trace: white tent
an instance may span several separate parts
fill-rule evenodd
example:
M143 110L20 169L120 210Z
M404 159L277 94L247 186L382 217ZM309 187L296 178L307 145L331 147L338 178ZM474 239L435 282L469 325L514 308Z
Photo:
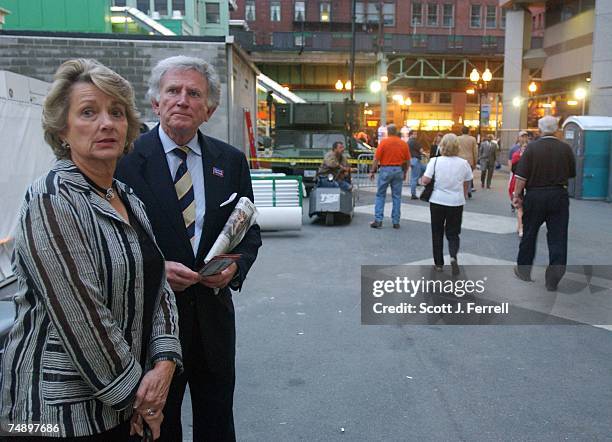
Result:
M41 125L42 103L50 85L42 81L5 71L0 71L0 153L0 287L12 279L12 273L10 260L13 235L21 205L28 185L37 177L49 169L54 160L50 147L45 143Z

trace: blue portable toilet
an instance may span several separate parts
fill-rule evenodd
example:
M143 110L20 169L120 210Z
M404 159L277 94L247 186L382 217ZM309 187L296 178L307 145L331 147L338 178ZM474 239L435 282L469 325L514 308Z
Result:
M611 166L612 134L612 117L586 116L571 116L563 123L563 135L566 142L571 146L576 158L576 178L570 181L568 188L569 195L578 199L609 199L612 181L610 175Z

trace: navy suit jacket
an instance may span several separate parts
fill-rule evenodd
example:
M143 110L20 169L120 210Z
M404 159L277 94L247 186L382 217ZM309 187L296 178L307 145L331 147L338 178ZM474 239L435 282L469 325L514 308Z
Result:
M198 138L202 151L206 207L202 235L197 254L195 258L184 223L157 126L137 139L133 150L119 162L115 176L130 186L144 203L158 244L166 260L179 262L196 271L203 265L203 260L218 236L240 197L246 196L253 202L253 194L249 166L243 153L225 142L206 136L198 130ZM191 351L193 335L202 339L206 362L212 370L234 376L235 337L234 309L230 290L226 286L216 296L212 289L197 284L176 295L179 314L180 335L184 358L201 356ZM249 230L242 241L232 252L243 255L238 262L240 289L257 255L261 242L259 225L254 225ZM231 204L219 208L235 191L238 195ZM222 171L223 177L213 173L213 167ZM198 334L194 334L194 327L200 330Z

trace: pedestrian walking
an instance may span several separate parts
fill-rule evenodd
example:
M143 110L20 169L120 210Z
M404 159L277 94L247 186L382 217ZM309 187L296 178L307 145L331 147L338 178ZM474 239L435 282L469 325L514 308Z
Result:
M486 188L490 190L492 178L494 172L497 159L497 154L498 148L497 143L493 140L493 136L489 134L485 140L480 144L479 151L479 161L481 173L481 188L484 188L486 183Z
M459 149L458 156L462 158L467 161L473 171L476 167L478 156L478 145L476 140L473 136L469 135L469 128L465 126L461 130L463 134L458 137ZM474 183L470 182L468 193L468 197L471 198L472 196L472 192L476 190L472 188Z
M375 204L375 220L369 224L373 228L378 228L382 227L387 187L391 185L392 197L392 218L393 228L399 229L400 225L400 216L402 184L406 177L409 162L411 158L408 145L400 139L396 125L390 124L387 128L388 136L381 140L375 154L369 179L373 180L377 171L379 171L377 185L377 190Z
M437 133L433 142L430 148L430 158L434 158L435 157L440 156L439 147L443 134L441 133Z
M433 256L434 260L434 268L438 271L442 271L444 266L443 249L443 240L445 234L447 239L453 275L459 274L459 268L457 256L459 250L463 208L465 204L469 186L469 182L473 179L472 167L467 161L458 156L459 150L458 136L451 134L446 134L442 139L439 147L441 156L432 159L428 164L423 177L423 182L426 186L430 181L434 180L434 188L429 201L430 205Z
M569 199L567 189L568 180L576 176L576 165L573 153L569 145L557 139L554 135L558 128L558 122L555 117L546 116L537 121L541 137L535 141L529 143L516 168L516 184L513 196L513 205L523 208L524 234L520 243L516 266L514 270L518 278L531 282L531 272L536 249L537 236L541 225L546 221L549 255L549 264L546 270L545 281L546 288L550 291L555 291L566 270L567 258L567 237L569 218ZM527 192L522 197L524 188Z
M417 139L417 131L411 130L408 134L409 137L408 144L410 151L410 159L411 181L410 180L411 196L411 200L417 200L416 189L418 182L424 171L423 165L421 162L423 154L423 150L421 144Z
M527 146L527 138L525 135L523 142L520 146L519 150L514 152L511 162L511 176L509 184L509 189L510 200L512 201L516 183L516 174L515 176L516 167ZM520 238L524 237L523 236L523 223L522 219L523 215L523 207L516 208L517 222L517 231ZM513 209L515 207L512 205Z

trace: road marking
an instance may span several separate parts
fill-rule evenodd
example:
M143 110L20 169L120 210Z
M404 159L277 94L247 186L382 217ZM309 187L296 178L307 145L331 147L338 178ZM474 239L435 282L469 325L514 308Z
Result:
M516 232L516 218L496 215L463 211L462 229L474 230L483 232L499 234L508 234ZM411 204L401 204L401 219L425 223L430 224L430 211L428 206ZM374 215L374 205L367 205L355 207L355 212ZM387 203L384 210L385 216L390 216L392 203Z

